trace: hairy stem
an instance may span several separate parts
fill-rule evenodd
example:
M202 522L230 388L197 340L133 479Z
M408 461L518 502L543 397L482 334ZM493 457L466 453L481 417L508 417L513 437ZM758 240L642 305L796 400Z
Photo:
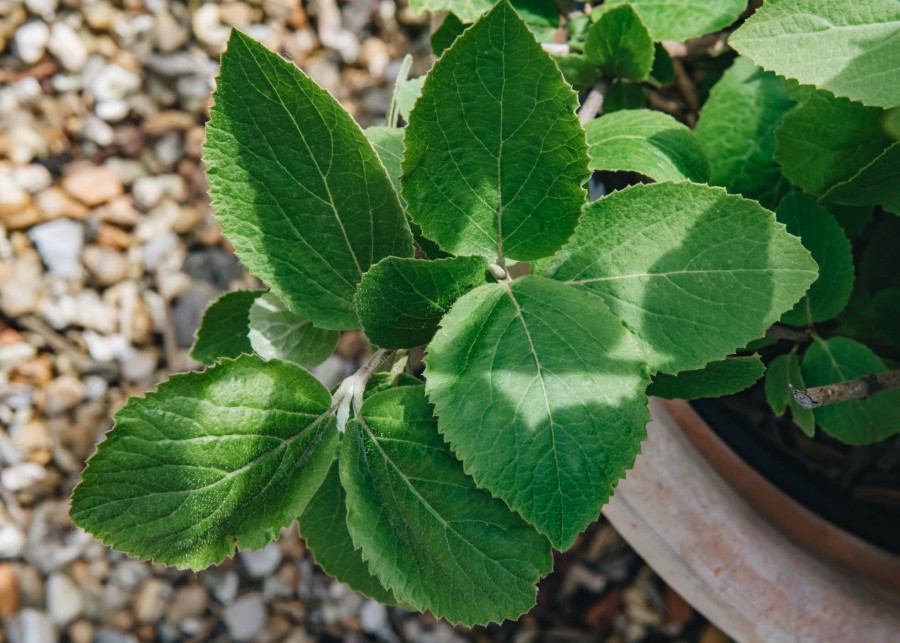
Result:
M779 324L775 324L766 331L766 337L771 339L792 341L800 343L808 343L813 339L808 331L794 328Z
M349 420L351 407L358 416L363 402L363 395L368 381L371 377L393 352L393 350L379 349L352 375L344 380L334 395L333 399L332 410L335 410L338 431L343 433Z
M598 115L602 113L604 99L608 86L606 82L601 80L591 89L582 105L578 111L579 121L583 127L590 121Z
M870 374L854 380L800 390L790 387L795 400L800 406L810 409L836 403L854 400L863 400L877 393L900 388L900 369Z

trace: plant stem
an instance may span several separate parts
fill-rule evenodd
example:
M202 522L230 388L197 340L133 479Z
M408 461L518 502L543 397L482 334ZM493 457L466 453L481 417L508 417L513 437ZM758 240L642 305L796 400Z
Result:
M334 395L332 408L335 412L338 432L343 432L349 419L351 406L355 415L359 415L363 400L363 396L367 383L370 378L393 352L393 350L379 349L352 375L344 380Z
M881 392L900 388L900 369L895 370L869 374L860 378L843 382L800 390L791 388L795 401L804 408L811 409L831 404L854 400L862 400Z
M812 339L809 333L805 330L793 328L779 324L775 324L766 331L766 337L771 339L792 341L800 343L808 343Z
M599 81L589 92L584 102L578 111L579 120L582 126L586 125L587 123L601 113L605 95L609 85L604 81Z

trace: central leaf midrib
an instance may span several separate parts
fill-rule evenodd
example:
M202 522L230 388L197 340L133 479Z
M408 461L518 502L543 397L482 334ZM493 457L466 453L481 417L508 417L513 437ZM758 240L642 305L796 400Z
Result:
M337 209L327 176L322 170L317 157L312 151L298 123L281 98L280 94L272 81L266 73L261 74L272 90L275 96L279 97L279 103L293 125L317 171L328 196L328 203L341 230L344 239L360 277L363 273L360 262L352 245L341 217ZM308 98L303 88L298 85L297 89L306 97L307 101L316 112L320 120L324 125L324 118L316 103ZM247 49L259 69L263 69L254 51L248 47ZM360 164L364 166L363 158L360 158ZM333 143L333 136L330 137Z
M387 453L381 445L371 428L362 417L357 418L360 426L364 429L372 443L376 446L385 461L413 494L434 518L441 524L445 531L453 534L481 557L503 573L521 581L530 582L527 578L521 577L501 565L472 543L441 516L433 506L421 495L416 487ZM492 523L487 523L498 527Z

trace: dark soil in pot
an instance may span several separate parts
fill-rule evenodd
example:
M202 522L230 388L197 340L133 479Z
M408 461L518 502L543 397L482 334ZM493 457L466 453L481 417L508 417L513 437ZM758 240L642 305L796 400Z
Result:
M900 435L872 445L850 447L824 435L819 428L814 438L808 438L787 419L775 417L767 405L761 382L743 393L718 399L696 400L691 404L720 438L747 463L795 501L836 526L884 550L900 555Z

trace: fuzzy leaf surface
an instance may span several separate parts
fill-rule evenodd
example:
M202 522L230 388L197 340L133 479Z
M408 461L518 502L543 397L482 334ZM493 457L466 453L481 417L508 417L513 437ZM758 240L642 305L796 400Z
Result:
M815 419L812 410L800 406L793 397L791 388L802 389L806 388L801 371L800 362L795 351L790 353L778 356L769 363L766 373L764 386L767 402L775 414L781 416L785 414L786 410L790 408L792 421L810 438L815 434Z
M400 191L400 177L402 173L401 165L404 153L404 128L380 127L368 127L365 132L386 169L396 190ZM435 259L447 256L433 241L424 237L419 226L412 221L408 221L415 242L428 258ZM401 198L401 201L405 207L405 203Z
M239 548L261 549L302 512L324 477L333 458L337 441L328 391L310 374L296 365L246 355L219 363L204 371L176 375L142 398L132 398L115 416L115 426L90 459L75 490L70 513L74 523L118 550L163 564L200 569L219 562Z
M419 14L426 11L435 12L448 12L455 15L464 23L472 23L496 5L495 0L410 0L410 7ZM559 17L554 0L511 0L511 4L526 24L535 29L559 26Z
M841 96L870 105L888 108L900 104L900 4L894 0L860 0L850 3L840 0L767 0L729 39L729 45L762 67L807 85L814 85Z
M772 213L753 202L712 187L687 183L661 183L629 187L611 194L587 206L573 238L556 256L536 263L533 271L598 295L640 340L651 370L672 373L700 368L711 361L720 360L765 333L766 329L799 300L816 277L816 265L798 238L788 234Z
M503 0L464 33L433 66L406 130L406 152L403 163L403 193L413 220L445 251L455 254L482 255L492 260L498 255L517 260L528 260L551 254L572 234L587 192L582 187L589 177L584 133L575 115L577 98L548 54L544 52L507 1Z
M818 265L820 274L805 296L789 311L782 316L781 322L797 326L806 326L812 323L827 321L837 316L846 307L853 289L854 275L853 259L850 244L843 229L831 213L808 196L793 191L784 198L776 211L776 218L787 227L788 232L799 237Z
M790 186L781 175L781 168L773 157L775 149L775 129L785 115L795 104L789 95L784 82L773 74L756 67L747 58L738 58L713 87L700 113L696 128L696 136L709 159L715 160L711 164L710 183L724 187L729 191L757 200L773 209L783 195L781 191Z
M432 261L395 258L387 258L377 264L364 275L357 294L357 308L365 332L370 341L383 348L410 348L427 344L436 332L440 320L458 298L470 290L485 283L488 264L482 257L454 257Z
M672 40L681 41L719 30L733 23L746 9L747 0L607 0L606 5L616 5L627 4L632 6L641 17L655 41Z
M848 444L867 444L884 439L900 431L900 389L880 393L862 401L848 401L820 407L813 410L817 424L830 435ZM886 367L879 357L863 344L844 337L835 337L830 339L814 341L806 353L801 367L806 387L820 386L854 379L873 373L887 371Z
M883 110L852 102L844 98L835 98L824 92L818 91L810 94L806 100L786 115L775 131L776 143L774 158L782 167L785 176L809 194L820 196L834 186L853 178L862 168L876 160L892 143L882 128Z
M641 109L637 110L623 110L602 116L589 122L585 127L589 146L590 166L592 170L637 172L656 181L677 180L708 181L710 169L708 161L694 134L690 129L667 114L660 112Z
M324 329L357 328L353 297L361 275L384 256L412 256L412 241L400 202L385 171L361 129L333 97L292 64L235 29L223 56L204 152L211 197L220 224L244 265L270 287L291 309Z
M349 422L340 452L340 476L347 495L349 532L370 568L401 602L444 618L469 625L516 618L535 604L536 582L551 569L550 543L502 503L477 487L439 435L433 412L420 385L379 392L364 402L359 419Z
M249 311L254 301L264 293L264 291L236 291L223 294L208 306L204 313L199 327L196 333L196 339L190 353L191 358L207 365L211 365L220 358L234 358L253 351L248 335L249 327Z
M358 549L352 541L347 525L346 493L340 481L338 460L335 459L322 484L308 503L299 520L301 536L305 539L317 562L327 573L353 589L384 604L396 604L397 600L391 592L383 587L378 579L372 574Z
M503 500L549 538L555 547L564 551L597 514L633 461L646 434L648 381L639 345L600 300L579 290L541 277L525 276L506 285L484 285L458 299L445 318L426 355L426 390L438 413L439 428L478 484Z
M900 164L900 142L896 142L886 149L873 161L859 170L857 174L845 181L833 186L820 198L824 201L847 205L863 206L879 204L892 213L900 215Z
M729 357L723 360L712 362L700 369L682 372L676 375L661 373L656 374L647 391L649 395L670 399L683 399L688 400L729 395L747 389L763 376L765 368L758 355L751 356Z
M590 28L584 46L585 57L601 69L606 76L642 81L648 78L652 67L655 51L653 41L647 29L635 9L628 4L604 10Z
M276 359L292 362L301 366L310 367L320 364L330 356L337 345L340 333L336 331L317 328L312 323L290 311L285 304L272 293L266 293L255 300L249 311L249 339L254 351L266 360Z

